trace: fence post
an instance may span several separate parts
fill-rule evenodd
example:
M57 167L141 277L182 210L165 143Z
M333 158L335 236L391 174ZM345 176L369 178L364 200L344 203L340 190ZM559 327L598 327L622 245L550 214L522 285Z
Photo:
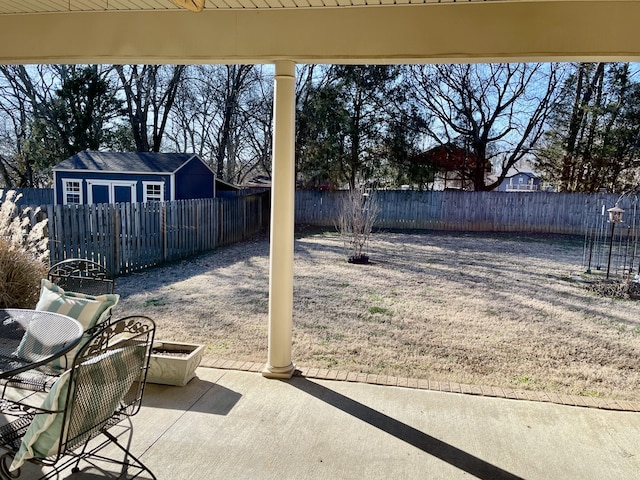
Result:
M113 209L114 214L113 219L113 251L114 265L111 271L115 276L120 272L120 229L121 229L120 220L119 210L116 208Z
M49 240L49 252L50 266L57 262L56 255L55 242L56 234L55 230L54 213L54 204L46 205L47 217L47 232Z
M160 211L160 217L161 239L161 248L162 260L166 262L167 256L167 237L166 214L166 209L167 203L162 201Z

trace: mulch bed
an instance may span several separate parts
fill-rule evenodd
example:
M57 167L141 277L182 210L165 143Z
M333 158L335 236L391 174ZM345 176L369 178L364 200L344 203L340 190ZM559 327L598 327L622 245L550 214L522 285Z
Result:
M591 283L587 283L585 286L586 289L605 297L631 299L637 300L640 299L640 283L636 282L630 282L614 280L604 280Z

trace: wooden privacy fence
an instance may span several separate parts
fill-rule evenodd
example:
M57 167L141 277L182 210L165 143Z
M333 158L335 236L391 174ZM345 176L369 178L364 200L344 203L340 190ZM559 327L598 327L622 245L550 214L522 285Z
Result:
M265 197L261 194L228 199L202 199L165 202L52 206L41 207L48 219L51 263L74 257L87 258L101 263L116 275L120 275L144 269L168 261L177 260L227 244L242 240L264 228L268 216L264 212Z
M463 231L474 231L573 234L583 234L601 216L603 207L612 208L619 197L614 194L586 194L543 192L477 192L455 191L375 191L375 195L380 208L375 227L386 229L421 229ZM296 223L330 227L334 227L344 192L310 191L296 191ZM624 207L624 198L620 207Z
M53 188L6 188L5 191L12 190L21 195L21 198L15 202L18 206L41 205L54 204L53 193Z
M269 193L226 199L203 199L156 203L134 203L56 206L44 205L38 219L45 215L48 219L50 246L50 259L52 263L68 258L83 257L102 263L116 275L137 271L169 261L177 260L227 244L241 241L265 228L269 220ZM581 235L602 227L606 220L606 210L620 200L620 206L630 214L638 210L636 196L620 198L614 194L583 194L542 192L378 191L374 193L381 209L374 227L385 229L411 229L570 234ZM342 198L346 192L305 191L300 189L296 192L295 223L334 228Z

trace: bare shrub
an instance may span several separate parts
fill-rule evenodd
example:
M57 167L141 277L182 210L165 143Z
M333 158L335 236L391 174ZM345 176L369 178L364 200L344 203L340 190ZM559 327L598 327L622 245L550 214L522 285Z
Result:
M0 308L33 308L38 301L40 281L46 273L46 264L48 257L48 239L45 231L47 223L47 219L34 223L31 218L36 218L38 211L29 208L21 209L15 204L21 196L12 190L5 192L0 189L0 257Z
M343 242L345 254L350 262L368 261L366 254L366 248L373 229L374 224L380 210L380 206L374 193L365 191L359 188L348 190L343 198L338 216L337 227Z

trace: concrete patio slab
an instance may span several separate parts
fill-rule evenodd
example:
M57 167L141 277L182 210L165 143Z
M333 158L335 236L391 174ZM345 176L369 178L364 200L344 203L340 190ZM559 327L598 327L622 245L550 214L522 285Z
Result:
M225 479L428 479L617 479L640 479L640 414L557 404L339 381L295 377L289 381L269 380L254 372L199 368L197 377L184 387L149 385L142 411L133 418L134 430L131 451L142 459L160 480L172 480L216 478ZM81 472L61 477L73 479L116 478L92 468L83 468Z

